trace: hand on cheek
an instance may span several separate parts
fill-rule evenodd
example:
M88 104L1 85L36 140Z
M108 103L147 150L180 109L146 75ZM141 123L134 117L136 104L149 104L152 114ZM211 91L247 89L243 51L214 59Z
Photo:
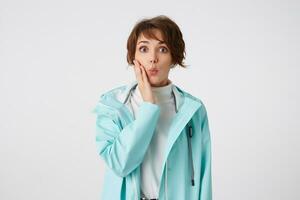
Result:
M144 101L149 101L147 102L155 103L153 96L153 95L146 71L144 67L144 66L141 65L139 61L135 60L133 60L134 63L135 73L138 83L138 88L139 88Z

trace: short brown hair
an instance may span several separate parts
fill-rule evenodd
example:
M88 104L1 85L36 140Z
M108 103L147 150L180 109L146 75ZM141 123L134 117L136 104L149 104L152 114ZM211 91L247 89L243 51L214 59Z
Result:
M137 22L133 28L131 32L127 41L127 61L129 65L133 65L134 55L135 57L136 46L138 38L141 33L148 38L154 38L158 40L155 36L152 30L154 29L158 29L161 31L163 38L171 53L173 67L177 64L185 68L188 67L183 63L183 59L185 59L185 43L182 36L180 29L176 23L168 17L164 15L160 15L152 18L145 18Z

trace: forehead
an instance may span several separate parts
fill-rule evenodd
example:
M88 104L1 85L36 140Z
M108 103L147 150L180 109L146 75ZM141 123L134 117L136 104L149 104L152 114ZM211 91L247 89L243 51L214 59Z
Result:
M139 37L138 38L137 43L139 43L141 41L149 41L154 40L161 43L165 41L164 40L162 32L158 29L153 29L148 32L146 32L144 33L145 32L140 33Z

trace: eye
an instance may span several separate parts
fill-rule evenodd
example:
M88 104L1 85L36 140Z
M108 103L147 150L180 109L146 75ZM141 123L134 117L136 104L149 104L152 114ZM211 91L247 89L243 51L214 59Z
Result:
M164 47L160 48L164 50L161 52L166 53L168 52L168 48Z
M146 46L143 46L139 47L139 50L142 52L144 52L143 49L146 49Z

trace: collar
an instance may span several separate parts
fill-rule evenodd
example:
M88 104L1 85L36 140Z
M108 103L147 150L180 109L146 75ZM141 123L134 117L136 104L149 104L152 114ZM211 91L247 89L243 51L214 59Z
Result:
M136 88L138 84L137 80L134 80L126 85L124 90L115 96L121 102L126 105L127 104L132 91ZM179 110L184 101L184 93L182 89L181 89L173 83L172 91L174 95L176 103L176 109Z

